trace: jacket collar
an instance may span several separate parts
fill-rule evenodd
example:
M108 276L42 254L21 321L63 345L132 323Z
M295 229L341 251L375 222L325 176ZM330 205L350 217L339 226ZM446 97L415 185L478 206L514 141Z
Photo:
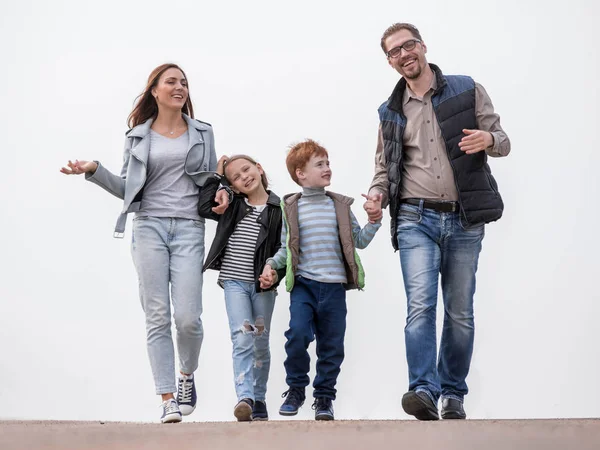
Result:
M406 80L403 76L395 87L388 101L388 108L403 115L403 99L407 84ZM429 65L435 76L437 86L434 92L434 95L443 90L446 84L446 80L440 68L436 65L430 63Z
M269 195L268 197L267 204L278 207L280 206L280 199L276 194L271 191L267 191Z
M127 136L132 137L136 137L143 138L150 133L151 126L154 120L152 117L143 123L138 125L131 129L127 132ZM187 114L182 114L183 117L188 125L188 131L190 132L190 136L195 135L200 135L200 133L192 133L192 130L204 131L208 131L210 127L209 125L199 121L191 118ZM203 142L201 136L199 142Z

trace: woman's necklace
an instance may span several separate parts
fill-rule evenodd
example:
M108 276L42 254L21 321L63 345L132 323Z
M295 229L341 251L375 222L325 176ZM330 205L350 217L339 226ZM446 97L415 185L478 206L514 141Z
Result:
M184 127L184 126L180 124L173 129L171 130L160 131L156 130L159 134L165 135L170 134L168 135L173 135L177 132L182 130ZM185 124L186 126L188 125L186 124Z

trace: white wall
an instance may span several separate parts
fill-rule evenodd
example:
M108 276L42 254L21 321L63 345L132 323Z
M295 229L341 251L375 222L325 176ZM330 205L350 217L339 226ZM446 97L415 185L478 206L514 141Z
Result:
M347 2L196 2L64 2L4 2L0 19L0 146L3 154L2 187L2 279L0 297L0 418L156 421L159 412L145 349L144 317L138 301L137 282L129 253L129 229L126 240L113 240L112 231L121 203L82 178L61 176L59 169L69 158L96 159L118 172L127 116L151 69L167 60L179 63L187 71L197 117L214 125L218 154L243 152L254 156L264 165L278 194L296 190L283 165L288 144L310 136L330 150L334 178L331 189L357 198L354 211L364 224L361 196L371 180L378 120L376 110L391 92L399 76L387 65L378 40L392 22L408 21L418 25L428 46L428 58L448 73L470 74L487 88L513 145L510 157L490 162L507 206L502 220L487 227L480 263L476 301L476 343L466 407L471 418L599 417L600 413L598 254L598 139L598 4L589 0L557 2L467 0L418 2L376 1L353 7ZM381 231L362 257L367 273L367 291L350 293L346 359L338 382L337 418L387 419L406 418L399 401L408 386L404 347L405 300L398 258L390 246L387 214ZM235 398L231 370L231 347L222 296L213 272L205 277L204 304L205 341L198 371L199 407L191 420L231 420ZM285 387L283 335L287 325L289 296L280 288L272 329L273 364L268 399L273 420ZM298 418L313 417L307 403ZM210 244L215 227L211 223L206 234Z

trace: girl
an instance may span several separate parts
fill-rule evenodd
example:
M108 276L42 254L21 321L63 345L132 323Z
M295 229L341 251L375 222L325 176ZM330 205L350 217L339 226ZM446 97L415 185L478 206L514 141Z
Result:
M203 338L202 313L202 263L204 256L204 221L197 213L198 196L207 171L215 169L217 164L212 127L208 124L194 119L187 78L181 68L174 64L164 64L152 70L145 88L128 119L130 129L125 140L124 163L119 177L112 173L97 161L74 160L60 170L64 175L85 174L85 179L94 183L125 202L115 230L115 237L123 237L128 212L135 212L131 250L139 280L140 298L146 318L147 348L157 393L162 397L161 423L180 422L183 415L191 414L197 405L193 373L198 365L199 354ZM180 374L176 389L175 382L174 349L171 334L170 303L174 309ZM226 207L227 201L224 191L219 198L222 207ZM172 395L177 390L177 399Z
M279 196L268 190L268 182L263 168L247 155L237 155L230 158L224 156L219 161L216 174L206 182L200 195L199 212L202 217L218 220L216 234L203 269L220 270L218 284L224 289L226 306L233 347L233 361L234 381L238 402L233 410L237 421L268 420L265 397L270 365L269 334L270 324L275 302L277 283L268 289L262 289L261 270L267 259L273 256L280 246L282 219ZM213 199L218 191L219 185L225 177L235 193L228 208L223 215L216 214ZM278 274L280 278L285 276L284 268Z

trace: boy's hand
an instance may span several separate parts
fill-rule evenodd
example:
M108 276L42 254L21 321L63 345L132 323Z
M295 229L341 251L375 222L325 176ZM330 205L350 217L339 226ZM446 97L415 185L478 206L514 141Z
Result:
M266 264L261 275L259 277L260 287L263 289L267 289L271 287L278 279L277 272L268 264Z
M383 212L381 207L382 195L381 193L377 193L373 195L360 194L367 199L363 206L368 215L369 223L379 223L383 216Z

